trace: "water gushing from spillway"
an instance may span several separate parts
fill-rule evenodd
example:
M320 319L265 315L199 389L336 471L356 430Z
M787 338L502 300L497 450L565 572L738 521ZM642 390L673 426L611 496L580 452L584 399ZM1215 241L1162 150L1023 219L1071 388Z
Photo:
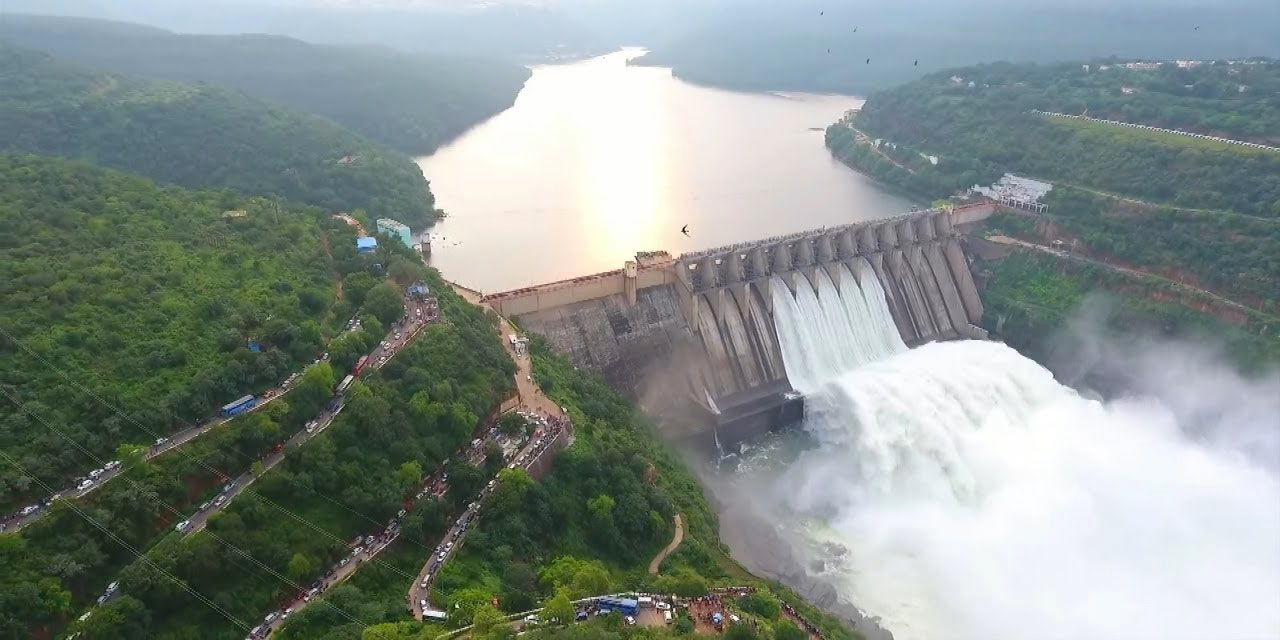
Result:
M772 277L771 288L779 344L788 378L795 389L805 392L816 390L824 381L857 367L907 349L893 323L883 291L865 258L858 265L860 281L843 265L838 265L840 285L838 289L823 267L816 269L817 293L803 275L795 274L798 282L794 296L781 277Z
M877 329L895 330L873 276L861 280L866 306L848 307L854 293L841 273L840 299L848 309L838 314L821 275L816 296L802 287L794 299L775 281L775 316L786 369L796 387L806 392L806 430L818 443L784 468L757 500L774 505L783 535L810 576L833 584L841 599L880 619L898 640L1065 638L1147 639L1272 638L1280 635L1280 464L1263 464L1230 442L1248 442L1250 438L1212 438L1203 431L1276 430L1275 413L1258 412L1249 425L1235 418L1198 427L1190 436L1172 409L1149 396L1106 403L1087 399L1059 384L1047 370L1000 343L976 341L932 343L909 351Z

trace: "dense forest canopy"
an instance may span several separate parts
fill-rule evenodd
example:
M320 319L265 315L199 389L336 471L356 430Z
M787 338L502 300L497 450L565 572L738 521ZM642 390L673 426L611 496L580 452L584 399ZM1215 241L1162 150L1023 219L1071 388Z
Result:
M334 210L365 209L376 217L392 217L416 226L435 220L434 203L420 169L410 160L319 117L290 111L227 89L147 80L87 69L37 52L0 44L0 151L82 158L101 165L184 186L228 188L247 195L277 196Z
M0 341L0 382L70 437L98 454L111 455L121 443L150 444L149 436L68 386L54 367L125 409L148 429L168 433L177 417L189 421L209 416L217 405L274 384L323 351L322 334L334 303L334 267L325 245L352 242L355 235L320 211L217 192L162 188L147 180L64 160L0 156L0 327L49 362L45 365L8 340ZM94 467L60 437L17 411L8 411L0 422L0 445L42 479L62 488L72 473ZM6 510L39 491L7 465L0 469L0 504ZM246 212L243 218L223 217L228 209ZM266 346L260 353L247 350L250 341Z
M1221 62L1183 69L1171 63L1147 70L1125 68L1116 60L1041 66L1003 63L945 71L872 96L854 119L830 126L826 143L836 156L863 172L926 197L944 197L977 184L988 184L1006 171L1048 181L1056 185L1046 198L1047 219L1081 242L1080 250L1178 279L1187 278L1261 310L1275 313L1280 303L1280 153L1107 124L1038 115L1031 109L1093 116L1264 142L1280 140L1280 64L1265 59L1233 64Z
M83 19L7 14L0 22L0 40L50 52L62 58L114 72L189 83L207 83L230 88L297 110L325 116L368 138L410 154L426 154L474 124L512 105L530 71L510 62L465 57L412 55L385 48L316 45L285 37L264 35L212 36L179 34L144 26Z
M0 341L0 383L25 404L26 412L8 411L0 423L3 447L32 477L9 464L0 469L6 513L18 498L41 497L66 485L65 476L123 458L126 472L83 499L54 501L47 515L19 533L0 535L0 636L25 637L63 628L113 579L122 579L131 594L109 610L95 612L86 638L155 637L172 616L198 619L204 606L197 601L153 614L153 599L187 594L170 580L136 569L156 581L119 572L137 560L132 550L149 550L178 573L193 548L178 542L153 550L172 533L173 523L300 429L330 401L336 383L354 359L385 338L385 327L401 315L400 287L424 278L441 287L410 249L390 241L373 254L356 253L353 230L324 211L220 192L162 188L145 179L60 159L3 157L0 166L0 325L20 342ZM348 512L393 513L402 499L394 474L375 471L411 458L436 465L510 383L511 366L479 310L456 312L445 302L452 324L431 329L382 371L396 379L403 370L413 373L405 389L429 388L437 402L412 405L428 412L411 444L391 430L403 423L362 390L332 428L264 480L260 491L294 508L316 498L319 488L345 502L321 501L342 513L307 516L346 527L361 526ZM181 421L205 417L222 401L272 386L328 348L332 358L309 366L288 395L147 462L136 449ZM263 526L245 540L223 526L237 517L230 513L212 521L214 530L266 559L290 536ZM232 587L253 615L276 591L257 583ZM335 476L331 459L307 455L334 446L335 438L347 466ZM198 586L217 575L199 564L187 578ZM363 310L360 329L343 331L347 319ZM310 475L304 484L280 481L301 470ZM57 370L96 394L101 401L68 383ZM243 578L243 565L217 565ZM430 358L425 370L408 367L420 358ZM241 498L248 508L262 508L250 495ZM276 525L292 529L295 521L277 518ZM377 302L389 289L392 306Z

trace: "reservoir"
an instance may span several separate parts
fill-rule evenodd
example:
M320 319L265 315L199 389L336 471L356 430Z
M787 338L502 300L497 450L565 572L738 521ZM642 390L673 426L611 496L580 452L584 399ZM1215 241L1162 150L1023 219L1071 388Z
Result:
M675 79L667 68L627 66L642 50L630 49L576 63L536 67L514 105L419 162L446 217L432 229L432 262L447 278L487 293L619 268L638 251L667 250L673 254L812 228L890 216L907 211L913 203L886 190L835 160L824 146L823 129L863 101L851 96L741 93L697 86Z

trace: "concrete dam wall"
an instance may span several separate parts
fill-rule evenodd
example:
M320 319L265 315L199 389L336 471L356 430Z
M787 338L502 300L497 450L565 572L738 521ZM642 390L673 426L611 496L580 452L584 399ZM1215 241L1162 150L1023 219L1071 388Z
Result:
M635 397L646 410L660 414L677 406L698 408L711 421L751 431L785 418L791 392L775 323L773 287L786 287L788 295L796 295L802 286L817 292L820 271L839 287L841 278L877 278L897 332L908 346L934 340L987 337L978 325L984 311L949 211L928 210L883 220L813 230L690 253L674 258L663 252L641 254L622 269L488 296L484 299L502 314L516 318L527 330L540 333L579 367L600 372L614 388Z

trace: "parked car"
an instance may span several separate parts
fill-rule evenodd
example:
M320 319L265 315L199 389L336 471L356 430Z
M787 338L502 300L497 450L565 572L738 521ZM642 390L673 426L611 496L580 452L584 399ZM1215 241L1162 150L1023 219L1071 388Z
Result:
M24 517L30 515L34 513L40 509L40 505L30 505L23 508L20 512L20 516Z
M169 438L165 437L161 437L156 440L154 444L158 447L163 445L169 442Z
M190 526L190 520L184 520L175 525L175 530L179 532L185 532Z

